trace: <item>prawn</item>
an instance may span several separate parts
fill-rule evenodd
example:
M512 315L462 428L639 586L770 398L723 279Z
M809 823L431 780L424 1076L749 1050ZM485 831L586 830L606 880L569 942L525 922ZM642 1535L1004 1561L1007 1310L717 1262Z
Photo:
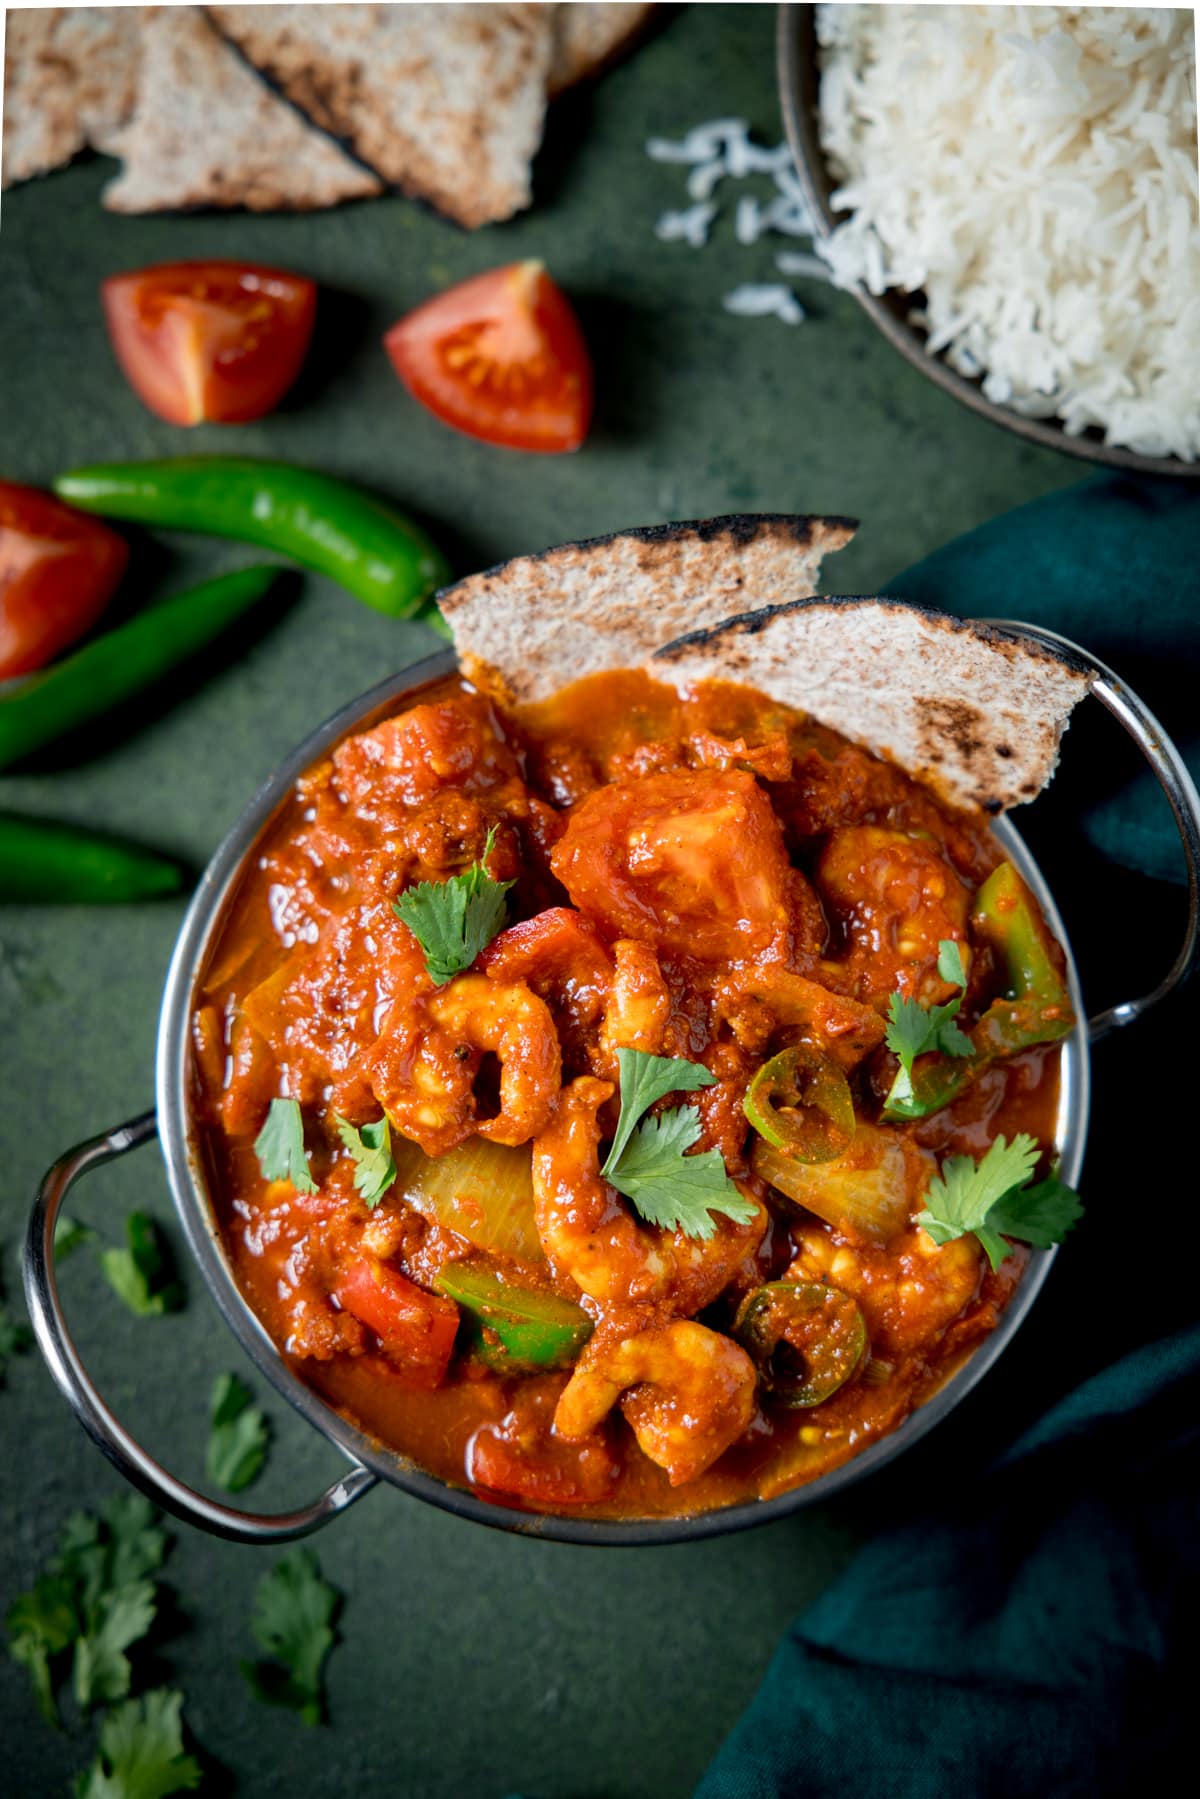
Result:
M949 938L959 943L967 959L968 891L931 839L869 825L855 825L832 831L815 871L820 890L843 921L852 950L848 959L858 999L881 999L895 988L927 1005L944 1001L955 989L938 975L939 944Z
M588 1436L618 1402L644 1453L667 1472L672 1486L682 1485L704 1472L748 1428L755 1411L757 1375L749 1355L730 1339L689 1319L650 1326L624 1338L601 1330L584 1349L559 1400L553 1421L556 1434L571 1442Z
M584 1075L563 1088L555 1113L533 1142L532 1173L536 1224L543 1249L558 1273L568 1276L584 1294L601 1303L665 1301L676 1314L691 1315L713 1301L761 1241L767 1226L766 1210L756 1202L756 1219L744 1226L722 1217L710 1239L700 1241L680 1231L639 1225L599 1170L599 1109L612 1097L613 1084Z
M816 1222L792 1227L798 1255L786 1277L827 1282L854 1297L862 1309L876 1354L902 1357L947 1328L973 1300L978 1290L981 1269L980 1252L973 1238L964 1235L939 1247L924 1230L913 1226L881 1249L836 1240Z
M545 1003L523 982L498 982L485 975L465 974L434 993L407 1000L397 1018L390 1017L369 1058L373 1091L395 1126L431 1156L443 1155L473 1134L510 1146L526 1142L546 1126L561 1079L561 1052L553 1020ZM493 1053L500 1063L499 1110L494 1117L480 1118L475 1082L484 1053Z

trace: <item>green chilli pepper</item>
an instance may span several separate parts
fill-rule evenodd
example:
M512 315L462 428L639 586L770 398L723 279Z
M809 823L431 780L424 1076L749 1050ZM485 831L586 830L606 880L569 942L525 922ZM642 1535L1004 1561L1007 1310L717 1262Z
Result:
M451 575L446 559L420 527L345 482L290 464L213 455L128 464L97 465L72 471L55 482L55 493L82 510L139 523L216 535L264 546L330 577L374 609L397 618L412 615Z
M800 1044L778 1053L755 1073L742 1105L749 1122L768 1144L805 1163L818 1163L832 1160L845 1152L854 1137L856 1126L852 1097L845 1075L830 1059L808 1044Z
M974 936L994 949L1004 973L1008 990L992 1002L968 1033L975 1050L970 1058L933 1057L913 1072L913 1098L904 1108L903 1117L923 1117L947 1104L991 1063L1038 1044L1060 1040L1071 1032L1075 1019L1066 984L1057 967L1054 941L1031 894L1010 862L1001 863L988 878L977 893L971 921Z
M144 690L211 643L252 606L264 598L282 573L277 567L256 566L214 579L146 610L47 669L0 693L0 769L109 711Z
M562 1367L573 1361L594 1328L591 1319L579 1307L552 1294L509 1285L488 1270L472 1264L452 1263L443 1267L434 1280L439 1290L462 1307L472 1346L487 1365L501 1371L547 1370Z
M731 1333L757 1364L763 1386L771 1399L792 1409L816 1406L837 1392L857 1371L867 1351L866 1327L860 1310L852 1296L819 1283L771 1282L753 1291L741 1302Z
M177 893L184 883L183 871L176 863L149 850L73 826L10 814L0 814L0 901L32 903L57 902L87 903L136 901Z

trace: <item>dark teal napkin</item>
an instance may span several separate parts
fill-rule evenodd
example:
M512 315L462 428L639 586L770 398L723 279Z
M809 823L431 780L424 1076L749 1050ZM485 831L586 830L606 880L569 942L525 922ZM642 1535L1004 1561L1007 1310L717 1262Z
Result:
M1092 1135L1081 1188L1087 1209L1027 1323L979 1390L924 1443L838 1503L872 1536L847 1572L788 1632L753 1703L702 1780L695 1799L965 1799L1119 1798L1174 1787L1190 1748L1196 1610L1200 1586L1200 1332L1191 1242L1196 1001L1190 988L1095 1051ZM1189 485L1102 477L1023 507L956 541L888 584L890 593L970 615L1021 618L1063 632L1110 663L1158 713L1200 775L1200 590L1200 499ZM1167 805L1099 707L1083 706L1067 735L1062 768L1047 796L1015 820L1031 837L1069 920L1087 987L1111 979L1123 999L1164 970L1182 922L1178 895L1144 876L1180 877L1183 862Z
M1196 1595L1200 1580L1200 1426L1196 1405L1200 1358L1200 1327L1191 1328L1109 1367L1052 1411L982 1480L946 1491L937 1510L863 1549L848 1572L790 1629L749 1709L700 1783L694 1799L912 1799L1124 1795L1175 1789L1192 1730Z
M1010 617L1044 625L1076 641L1108 663L1151 705L1184 754L1194 778L1200 782L1200 482L1138 479L1111 475L1091 479L1007 513L948 545L888 583L888 593L970 616ZM1162 879L1183 880L1182 855L1170 814L1152 778L1115 751L1110 756L1099 748L1099 796L1079 811L1083 835L1104 855ZM1069 732L1063 754L1069 760L1074 746Z

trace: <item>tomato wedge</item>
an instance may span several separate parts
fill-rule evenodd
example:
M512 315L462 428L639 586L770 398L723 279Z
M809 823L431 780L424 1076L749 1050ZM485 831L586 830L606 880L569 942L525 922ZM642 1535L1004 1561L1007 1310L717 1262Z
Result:
M397 373L413 397L446 423L467 434L494 444L527 451L554 453L577 449L586 436L592 413L593 376L586 344L571 306L539 261L527 261L480 274L429 300L392 327L383 341Z
M0 481L0 680L28 673L41 667L92 627L114 593L127 564L129 550L124 540L100 521L79 512L38 489Z
M160 265L111 277L102 282L101 293L109 335L123 372L147 408L170 423L189 426L204 422L236 423L258 418L271 411L295 380L309 346L315 318L317 289L312 281L286 272L230 261L194 261Z

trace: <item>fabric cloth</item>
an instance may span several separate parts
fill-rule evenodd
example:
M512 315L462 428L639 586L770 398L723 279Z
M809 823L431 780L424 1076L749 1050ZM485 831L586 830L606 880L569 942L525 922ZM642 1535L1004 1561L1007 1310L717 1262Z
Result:
M1200 1365L1200 1327L1191 1328L1108 1368L1050 1413L978 1485L945 1494L945 1507L873 1541L785 1637L753 1703L700 1783L695 1799L927 1799L1126 1794L1171 1789L1190 1740L1195 1601L1200 1577L1200 1432L1195 1401Z
M1194 1108L1195 989L1098 1049L1089 1163L1081 1183L1086 1211L1030 1317L987 1381L927 1441L843 1499L866 1525L883 1520L845 1573L788 1631L752 1704L702 1779L694 1799L977 1799L1085 1795L1093 1799L1173 1788L1190 1757L1194 1620L1200 1589L1200 1332L1184 1217L1195 1178L1180 1123ZM953 543L888 585L895 595L971 615L1025 619L1061 632L1108 661L1160 715L1200 774L1200 710L1195 699L1200 638L1200 498L1189 485L1104 476L1021 508ZM1178 924L1178 896L1131 877L1099 862L1101 852L1145 874L1181 878L1182 860L1168 807L1104 714L1071 726L1060 775L1031 818L1049 808L1053 828L1089 839L1094 860L1066 859L1079 876L1073 907L1089 940L1080 965L1125 962L1148 937L1151 969L1161 974ZM987 1468L989 1454L1017 1433L1016 1446Z
M1200 706L1195 702L1200 665L1200 483L1108 475L1078 484L1009 512L950 543L888 584L889 594L969 616L1024 620L1056 630L1107 662L1156 712L1200 782ZM1080 810L1081 830L1102 854L1162 879L1183 880L1182 855L1170 813L1151 775L1120 751L1118 725L1105 721L1106 735L1092 733L1101 766L1100 797ZM1074 748L1070 735L1063 747L1068 763Z

